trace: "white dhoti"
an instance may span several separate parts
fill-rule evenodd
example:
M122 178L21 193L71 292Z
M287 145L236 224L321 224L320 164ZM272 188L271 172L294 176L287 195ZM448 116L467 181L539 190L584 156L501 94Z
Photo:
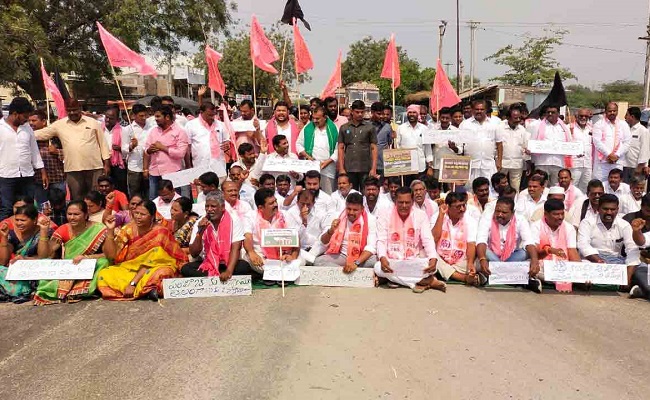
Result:
M623 165L616 163L612 164L605 161L596 160L594 161L592 178L600 180L603 182L607 182L609 173L612 170L617 168L623 170Z
M381 262L377 262L374 266L374 272L378 277L385 278L393 282L402 286L408 287L412 289L423 279L432 275L430 274L423 274L419 276L407 276L410 274L400 274L399 271L391 273L384 272L381 268ZM423 262L425 267L425 269L428 264L428 260L424 258ZM388 260L392 267L395 260Z

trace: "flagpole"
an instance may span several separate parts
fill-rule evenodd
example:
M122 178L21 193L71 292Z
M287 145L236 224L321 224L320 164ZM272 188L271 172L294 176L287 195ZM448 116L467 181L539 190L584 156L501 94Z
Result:
M283 48L282 56L281 69L279 77L280 82L282 82L283 73L286 50L288 39L288 35L286 35L285 38Z
M43 82L44 84L45 94L46 100L47 120L49 126L50 124L50 110L49 97L49 93L46 86L45 87L45 82ZM42 69L44 69L44 64L42 56L40 59Z
M257 113L256 108L257 104L256 103L256 82L255 65L254 60L250 60L252 61L253 71L253 97L254 109L254 113L255 117L257 117Z
M109 62L114 79L116 83L119 95L125 109L126 114L128 123L131 125L131 122L129 112L124 98L117 77L116 73L112 64Z

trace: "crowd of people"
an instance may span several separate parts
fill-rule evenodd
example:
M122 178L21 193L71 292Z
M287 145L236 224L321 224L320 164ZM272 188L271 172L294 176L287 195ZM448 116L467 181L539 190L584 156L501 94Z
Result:
M248 275L270 287L279 282L263 280L264 265L271 260L340 268L347 275L359 268L373 268L377 284L410 288L418 294L430 289L446 291L449 280L479 287L489 282L492 262L529 262L529 289L541 294L544 284L544 261L563 260L627 265L628 283L620 288L634 297L649 297L647 264L650 245L650 194L645 194L650 160L650 133L640 122L641 110L632 106L622 121L616 103L608 104L603 118L593 123L590 110L579 109L565 123L556 104L544 108L540 119L530 119L525 103L512 104L493 117L492 105L481 99L431 114L425 105L408 105L404 124L394 125L392 108L377 101L367 109L363 101L354 101L348 109L341 109L336 98L312 99L309 105L293 107L287 97L274 105L273 116L263 129L251 101L218 106L201 98L198 114L182 113L171 97L153 98L149 107L135 104L126 116L117 108L109 108L101 115L86 113L75 99L66 100L67 117L48 124L48 116L23 97L14 98L0 127L0 300L42 305L100 297L113 301L163 297L162 281L166 278L216 276L223 282L235 275ZM13 261L30 259L97 260L92 280L8 281L5 275ZM418 174L384 177L383 152L391 148L417 148ZM459 154L471 158L470 181L453 184L438 182L441 158ZM583 142L584 153L572 156L531 153L527 141ZM292 228L299 232L299 247L278 249L262 246L262 230ZM274 158L318 161L321 168L304 173L265 171L266 160ZM211 170L198 176L194 184L178 188L163 176L196 166ZM431 128L459 134L459 140L436 145L422 144L423 133ZM592 287L591 283L548 282L563 291ZM398 267L407 262L422 268L416 273Z

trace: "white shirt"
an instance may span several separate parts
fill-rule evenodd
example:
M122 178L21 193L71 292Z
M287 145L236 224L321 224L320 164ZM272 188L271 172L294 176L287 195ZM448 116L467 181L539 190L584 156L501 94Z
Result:
M240 221L236 214L230 213L231 218L232 222L232 242L243 241L245 232L244 233L244 228L245 224ZM198 233L199 224L195 223L192 230L190 241L190 244L194 242ZM205 257L205 251L203 248L199 257Z
M615 132L617 132L620 145L615 153L618 157L622 158L628 150L631 137L630 129L627 123L618 119L615 121L616 125L616 130L614 124L610 123L607 118L603 118L593 126L593 133L592 137L596 153L594 154L595 162L606 163L606 159L613 151L615 144ZM617 164L621 164L623 160L619 159ZM604 158L603 161L599 159L598 155Z
M608 181L604 182L603 181L604 190L606 194L613 194L619 197L619 198L623 195L628 194L632 193L631 192L630 186L626 183L622 182L620 182L618 189L615 191L612 189Z
M36 140L34 132L28 123L19 126L16 132L7 122L6 119L1 119L0 124L0 177L7 178L32 177L36 170L44 168L44 166Z
M636 212L640 211L642 199L636 200L631 193L619 196L619 215L624 216L627 214Z
M292 159L297 160L298 156L292 152L288 152L283 156L276 152L266 155L263 161L269 160L280 159ZM281 172L277 172L267 171L263 169L263 165L261 163L262 168L262 172L268 173L272 175L276 178L281 175L286 175L290 177L291 181L291 187L293 190L297 181L287 173ZM299 173L298 181L303 180L303 174ZM260 162L258 158L257 164Z
M239 195L240 200L243 201L247 202L255 211L256 208L254 197L256 191L255 187L246 182L244 182L240 190Z
M515 129L512 129L508 123L504 124L499 124L497 134L503 144L503 149L502 168L511 169L522 169L524 165L524 161L530 158L523 152L527 148L530 135L522 125L518 124Z
M315 206L323 209L329 214L335 214L335 203L332 199L331 196L326 193L322 190L319 190L318 196L315 200Z
M326 127L322 130L315 126L314 135L314 145L312 151L312 157L316 160L322 162L330 159L334 161L321 171L321 174L330 178L334 178L336 173L336 166L338 159L338 151L336 146L330 156L329 140ZM304 136L305 129L303 128L299 134L296 144L296 150L299 154L305 150L305 140Z
M377 201L373 210L371 211L369 208L366 197L364 195L364 207L367 212L368 213L376 217L380 216L382 212L386 212L391 210L393 206L392 202L381 195L379 195Z
M530 226L526 220L522 218L515 218L516 244L515 249L524 249L529 245L534 245L534 241L530 230ZM490 250L491 239L490 239L491 229L493 218L482 218L478 226L476 244L486 244ZM500 237L500 251L504 250L508 230L513 222L512 218L505 226L497 223Z
M143 156L145 151L144 147L148 136L148 131L142 127L135 122L133 122L128 126L124 128L123 127L121 144L123 156L126 152L127 164L128 170L134 172L143 172ZM131 152L129 150L132 137L137 140L138 144Z
M449 149L448 143L442 144L437 144L433 145L433 169L440 169L440 163L442 158L450 156L456 156L462 154L463 150L463 144L454 142L458 149L459 153L455 153L450 147ZM459 129L450 124L447 130L456 131ZM433 129L443 130L440 126L440 124L435 124Z
M368 232L367 241L366 245L361 252L366 251L372 254L376 254L377 234L377 221L374 215L367 214ZM342 241L340 250L340 254L347 256L348 242L348 236L353 224L346 217L346 228L344 237ZM328 226L322 234L321 237L327 233Z
M175 117L175 123L177 123L180 127L185 128L188 122L189 122L187 118L182 114L176 114Z
M322 234L330 228L332 221L332 216L320 207L313 206L307 218L307 226L304 225L301 216L300 209L297 204L289 209L285 214L288 227L297 229L299 232L300 247L306 250L312 248L319 241Z
M251 205L247 201L238 200L234 208L227 200L225 203L225 207L227 211L231 213L231 215L236 215L242 223L248 223L251 219L255 218L255 213Z
M548 190L546 187L538 201L535 201L529 194L527 190L520 193L515 207L516 211L520 214L527 220L531 218L537 207L544 204L547 198L548 194Z
M430 144L422 145L422 135L427 130L426 126L417 122L414 128L409 121L400 125L397 130L396 148L401 149L417 149L418 159L418 171L423 172L427 167L427 162L433 162L433 157Z
M471 130L474 134L475 140L465 144L465 155L472 157L472 169L496 169L496 164L495 160L496 154L496 143L501 142L501 138L497 136L497 131L498 125L487 119L481 124L473 117L461 122L460 130Z
M114 130L119 124L118 122L110 131L105 125L104 130L104 135L107 145L108 150L109 148L109 152L112 156L113 151L112 147L113 143L112 144ZM122 127L122 131L121 136L120 145L122 157L125 161L128 155L128 147L126 148L126 152L122 145L124 141L124 137L126 132L127 127Z
M209 167L212 160L211 145L211 131L205 126L201 116L200 116L186 123L185 128L188 137L188 141L191 147L192 163L193 167ZM225 128L222 122L215 119L211 127L215 131L220 144L230 139L225 132ZM220 148L218 158L213 161L223 164L225 171L225 156Z
M428 218L426 207L427 201L431 206L433 210L433 214L428 219L430 224L430 229L433 229L438 218L439 212L439 207L437 203L426 196L422 206L418 205L414 199L413 204L413 209L419 210L424 212L424 213Z
M576 200L566 216L565 220L570 223L576 228L578 228L581 222L580 217L581 217L582 209L584 202L589 200L586 198L581 198L583 199ZM598 218L598 211L593 209L590 203L587 207L587 210L584 219L592 219L594 220Z
M633 233L631 225L628 222L617 216L609 230L604 225L600 217L593 219L586 219L581 222L578 232L578 249L583 257L587 257L593 255L606 255L613 256L620 255L624 245L625 247L627 265L637 265L640 263L639 256L639 249L632 237Z
M347 196L343 197L339 190L337 190L331 194L331 199L334 205L333 207L334 211L337 215L334 216L337 216L346 208L346 200ZM348 194L348 195L352 193L359 193L359 192L351 188Z
M566 234L567 244L567 249L577 249L577 234L575 228L569 223L565 220L562 221ZM541 240L541 225L543 222L543 220L539 220L531 224L531 235L533 239L535 245L539 245ZM560 229L559 228L554 231L550 231L552 242L556 242L559 238Z
M554 125L546 120L539 120L532 123L530 128L534 133L530 138L534 140L539 140L541 134L540 131L543 125L545 126L544 141L561 142L572 141L570 133L569 133L567 141L567 134L564 130L561 123L559 121ZM534 154L532 156L532 160L536 165L551 166L557 166L564 167L564 155Z
M182 196L175 192L173 199L169 203L165 203L160 196L156 197L153 201L155 203L157 211L166 219L171 219L171 207L173 202Z
M282 211L288 211L294 203L295 204L296 204L295 199L293 204L289 206L284 206L284 201L287 198L281 195L276 191L275 194L276 200L278 204L279 209Z
M573 124L573 138L574 142L583 142L584 154L581 158L577 156L572 157L573 167L571 168L592 168L592 147L593 145L591 132L592 128L591 124L587 124L583 129L577 124Z
M650 157L650 132L644 126L638 123L630 128L631 138L628 151L622 159L621 163L624 167L635 168L640 164L647 164Z
M244 230L246 234L250 234L252 235L254 251L259 254L263 254L261 244L261 238L258 234L260 229L259 226L258 216L256 215L245 222L245 226ZM286 211L279 211L285 219L287 221Z
M266 153L260 153L257 158L255 162L250 169L246 166L242 160L240 159L234 162L231 166L237 166L241 167L245 171L249 171L249 175L245 182L250 182L251 179L259 180L260 176L262 175L262 171L265 161L268 156Z

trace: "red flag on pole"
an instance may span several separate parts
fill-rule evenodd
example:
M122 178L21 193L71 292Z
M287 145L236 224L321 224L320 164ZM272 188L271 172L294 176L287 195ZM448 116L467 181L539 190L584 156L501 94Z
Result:
M300 74L314 68L314 64L312 58L305 41L299 30L298 26L294 18L293 30L294 36L294 45L296 68L296 73Z
M266 36L264 31L255 15L252 16L250 39L250 46L251 58L253 61L254 65L263 70L276 75L278 72L271 64L280 59L278 52L270 41Z
M336 90L342 86L341 68L341 64L342 54L340 50L339 53L335 68L322 93L321 94L320 98L324 99L327 97L334 97Z
M59 119L67 117L64 100L55 82L51 79L49 75L45 69L43 64L41 62L41 69L42 77L45 89L50 95L54 101L57 109L57 116Z
M208 86L213 90L218 93L222 96L225 96L225 84L218 68L218 63L222 57L222 55L216 51L212 49L209 45L206 45L205 52L206 61L208 68Z
M430 99L430 107L431 113L436 113L439 109L453 106L461 102L460 98L455 91L446 74L442 66L440 59L438 59L436 73Z
M110 33L98 22L96 22L99 30L100 38L105 49L110 64L115 67L130 67L136 69L140 75L150 75L157 76L157 73L154 67L147 63L144 57L129 48Z
M392 88L396 88L400 86L401 82L400 68L397 50L395 43L395 37L392 33L386 52L383 68L381 74L381 78L392 79Z

